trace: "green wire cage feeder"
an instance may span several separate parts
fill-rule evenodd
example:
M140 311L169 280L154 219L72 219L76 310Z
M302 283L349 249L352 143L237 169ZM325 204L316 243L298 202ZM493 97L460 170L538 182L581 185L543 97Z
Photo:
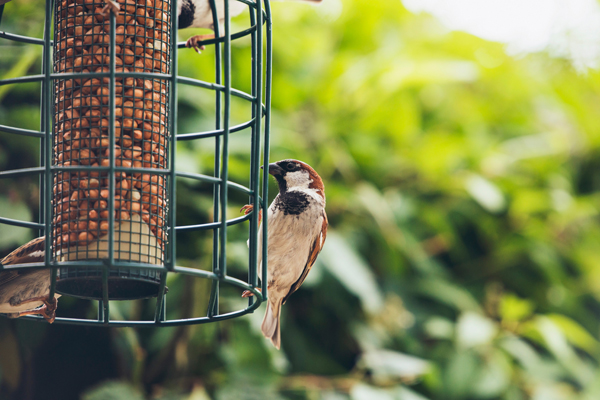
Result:
M2 134L31 136L39 139L40 163L38 167L0 171L0 179L13 179L27 175L38 176L40 197L39 223L0 217L0 224L37 229L45 238L45 262L3 266L2 269L46 268L51 271L50 299L56 294L98 301L97 318L82 319L57 317L56 323L121 326L198 324L231 318L251 312L266 298L266 279L262 279L262 294L258 289L257 262L259 252L266 252L266 228L263 232L263 245L259 248L259 212L229 219L226 211L230 190L247 195L255 210L264 209L267 187L268 162L271 79L271 21L269 1L234 0L247 6L250 18L250 28L231 33L229 1L224 2L224 23L220 24L215 0L210 0L216 37L199 44L215 45L215 82L209 82L177 75L177 49L185 47L185 43L177 43L178 8L175 0L119 0L120 11L106 13L104 0L46 0L44 38L36 38L0 31L0 39L42 47L41 74L0 80L0 86L37 82L41 84L41 122L39 131L0 125ZM201 317L171 320L167 318L167 274L180 274L212 280L207 313ZM214 130L190 133L177 133L177 88L179 84L213 92L216 112ZM176 183L178 178L191 179L212 185L214 221L176 226ZM212 230L212 271L176 266L176 232ZM214 175L175 171L177 141L201 140L214 146ZM248 279L242 280L227 275L227 227L248 221L249 227ZM248 187L229 181L229 135L249 129L251 140ZM251 92L247 93L233 88L231 41L249 36L251 44ZM146 320L119 320L111 318L109 301L156 298L155 318ZM244 309L220 313L219 296L221 282L255 293ZM252 116L245 122L232 127L230 115L233 95L245 101ZM0 5L0 23L4 8Z

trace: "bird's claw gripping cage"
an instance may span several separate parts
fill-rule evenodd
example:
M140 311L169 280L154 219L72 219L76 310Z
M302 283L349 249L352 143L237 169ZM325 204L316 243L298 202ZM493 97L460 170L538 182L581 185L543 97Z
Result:
M266 297L266 279L262 279L262 293L258 290L257 261L259 252L266 252L266 228L263 232L263 246L258 248L258 212L227 220L228 189L247 194L255 210L266 207L267 169L258 168L268 164L271 78L271 22L269 1L235 0L248 5L251 27L232 35L228 1L224 3L224 24L220 25L215 0L210 0L216 38L204 43L215 44L215 83L177 75L177 48L185 47L185 43L177 43L177 7L174 0L119 0L120 12L109 12L101 0L46 0L44 36L40 39L0 31L0 38L41 46L43 50L41 74L1 80L0 85L41 82L41 131L0 125L1 133L40 138L40 167L0 171L0 178L40 175L40 223L0 217L0 224L38 229L45 238L45 262L0 267L6 269L45 267L51 271L50 298L57 293L99 301L97 319L56 318L57 323L124 326L197 324L230 318L254 311ZM172 272L212 280L208 309L205 316L168 320L166 309L166 276ZM215 130L177 135L177 84L215 92ZM175 184L178 177L205 182L213 186L213 222L175 226ZM213 230L212 271L175 266L175 232ZM214 176L175 171L176 142L189 140L212 140L214 144ZM227 226L241 223L250 219L248 281L237 279L226 274ZM251 130L249 187L229 181L229 135L245 129ZM246 36L251 38L251 94L233 89L231 75L231 41ZM157 297L153 320L116 320L110 316L109 301ZM219 286L221 281L255 293L245 308L221 314L219 307ZM231 96L246 100L251 110L251 120L231 127ZM0 20L4 10L0 5Z

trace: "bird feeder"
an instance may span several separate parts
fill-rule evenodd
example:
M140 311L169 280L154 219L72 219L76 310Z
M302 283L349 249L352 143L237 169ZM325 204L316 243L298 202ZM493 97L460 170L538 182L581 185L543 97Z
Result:
M22 221L1 217L0 224L38 229L45 237L45 262L2 267L6 269L40 267L51 269L52 275L50 293L99 301L97 319L55 318L58 323L126 326L156 324L161 326L202 323L239 316L257 309L267 290L258 291L257 260L259 251L266 252L266 228L262 248L258 248L258 211L234 219L227 216L228 192L233 189L247 194L255 210L265 207L267 172L258 167L268 165L271 70L271 21L269 1L257 2L241 0L249 9L250 28L232 34L229 13L229 2L225 2L224 24L219 24L215 0L210 0L216 37L203 43L215 46L215 82L210 82L177 75L177 48L185 48L185 43L177 43L177 8L174 0L119 0L120 12L107 12L104 0L55 0L46 2L44 38L36 38L0 31L0 39L43 47L41 74L1 80L0 85L15 85L33 82L41 82L41 122L39 131L0 125L0 133L39 137L41 155L39 167L0 172L0 179L38 174L40 185L40 222ZM181 274L212 280L209 307L205 316L181 320L168 320L166 310L167 274ZM216 114L214 130L181 134L177 130L177 88L179 84L214 93ZM213 221L175 226L176 182L178 178L192 179L213 185ZM212 271L180 267L176 263L175 233L196 230L213 230ZM227 226L250 221L249 237L248 280L239 280L227 275ZM175 171L176 142L200 140L214 148L214 175ZM246 129L251 131L249 187L228 180L229 136ZM232 88L231 64L232 60L231 41L247 36L251 38L251 93ZM110 315L109 301L157 298L154 320L138 321L113 320ZM219 309L219 289L221 282L254 292L246 308L222 314ZM232 127L230 115L232 95L246 100L252 119Z

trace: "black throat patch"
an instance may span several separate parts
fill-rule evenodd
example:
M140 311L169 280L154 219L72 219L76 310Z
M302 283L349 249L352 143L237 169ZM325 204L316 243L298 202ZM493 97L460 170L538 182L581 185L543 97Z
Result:
M273 176L275 177L278 184L279 192L280 195L282 195L286 193L287 189L287 183L283 175L277 175Z
M182 0L181 11L178 17L178 28L181 29L189 27L192 23L194 18L195 10L195 6L192 0Z
M276 198L274 202L274 208L283 211L284 215L299 215L308 207L310 203L310 199L308 195L302 192L296 191L289 191L291 192L280 193Z

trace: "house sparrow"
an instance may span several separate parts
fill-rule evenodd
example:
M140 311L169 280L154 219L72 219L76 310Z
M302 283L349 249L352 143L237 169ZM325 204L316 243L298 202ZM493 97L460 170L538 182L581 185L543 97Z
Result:
M268 293L267 308L261 328L263 334L278 350L280 347L280 315L281 307L293 292L299 288L308 274L324 244L328 223L325 208L326 199L322 180L315 170L303 162L289 159L269 164L269 173L276 178L279 188L279 193L271 204L268 210L268 279L267 283ZM252 211L252 205L247 205L241 209L247 214ZM259 231L259 249L262 243L262 225ZM260 277L262 258L259 253L258 266ZM253 294L246 290L241 297L248 297Z
M57 298L61 296L57 293L51 301L48 297L51 275L50 269L19 269L0 272L0 313L5 313L13 319L21 316L38 314L43 316L50 323L54 322L57 305ZM43 262L45 249L45 237L39 237L20 247L12 252L0 261L1 265L10 265Z
M179 0L177 5L178 9L178 19L179 29L190 28L205 28L214 30L213 16L209 0ZM214 34L196 35L189 38L186 43L186 47L193 48L197 52L204 47L198 45L201 41L215 38ZM219 26L219 33L221 37L225 35L224 28L224 0L216 0L217 13ZM232 18L238 15L249 6L236 0L229 0L229 13ZM323 0L298 0L313 3L319 3Z

